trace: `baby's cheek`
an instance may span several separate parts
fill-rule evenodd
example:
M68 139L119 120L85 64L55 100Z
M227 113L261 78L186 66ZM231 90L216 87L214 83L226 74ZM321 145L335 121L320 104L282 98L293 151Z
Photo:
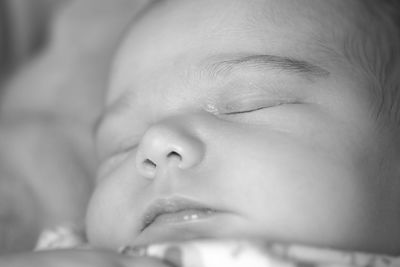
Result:
M90 244L98 245L104 242L102 242L106 237L107 233L105 230L109 222L106 215L107 211L111 207L108 207L103 199L102 199L98 189L96 189L89 203L86 218L86 225L87 237Z
M87 231L89 242L94 245L107 248L116 249L132 240L139 230L141 221L139 217L142 206L142 198L147 195L143 189L146 185L145 181L137 176L133 159L128 159L117 166L113 172L99 180L97 186L89 203L87 215Z
M97 246L109 248L117 247L119 243L118 238L120 229L116 223L122 219L121 217L123 205L118 207L118 203L121 203L122 194L117 194L117 190L113 190L114 186L110 186L108 182L105 182L98 185L89 203L86 221L88 240L90 244Z

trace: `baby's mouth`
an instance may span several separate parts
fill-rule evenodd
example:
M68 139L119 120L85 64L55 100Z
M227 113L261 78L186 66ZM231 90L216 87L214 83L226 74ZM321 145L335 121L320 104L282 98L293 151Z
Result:
M160 224L176 223L187 222L205 219L214 215L217 213L217 210L208 207L200 203L185 198L174 197L168 198L159 199L152 203L144 214L142 222L141 233L150 226Z

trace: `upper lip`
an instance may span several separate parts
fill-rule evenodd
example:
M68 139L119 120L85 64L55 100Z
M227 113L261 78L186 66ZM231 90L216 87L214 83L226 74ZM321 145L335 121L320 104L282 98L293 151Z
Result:
M212 211L216 211L216 210L198 202L186 198L180 197L172 197L168 198L161 198L156 200L149 205L144 214L142 220L142 225L141 232L148 226L160 215L168 213L173 213L185 210L192 209Z

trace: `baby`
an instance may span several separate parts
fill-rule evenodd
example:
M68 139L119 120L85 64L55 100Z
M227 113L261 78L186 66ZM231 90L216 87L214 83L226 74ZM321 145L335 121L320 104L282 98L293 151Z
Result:
M206 238L255 238L264 240L395 255L400 252L400 188L399 87L399 33L393 18L396 1L232 0L214 0L192 1L167 0L153 2L132 24L116 56L104 113L96 128L96 140L100 162L97 185L89 205L87 216L87 237L91 246L117 251L121 246L137 246L168 241L181 241Z
M178 1L154 1L154 3L133 23L117 54L106 102L106 110L97 129L98 154L101 162L97 186L88 209L87 226L89 242L96 246L115 249L123 245L140 245L164 241L202 238L251 237L352 250L391 253L400 253L400 150L398 120L398 96L399 76L394 73L399 54L398 35L392 24L379 25L386 3L370 1L277 1L267 0L245 1L236 0Z

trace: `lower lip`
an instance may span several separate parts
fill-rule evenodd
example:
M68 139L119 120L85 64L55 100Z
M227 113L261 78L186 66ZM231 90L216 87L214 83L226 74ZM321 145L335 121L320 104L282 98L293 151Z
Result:
M151 223L139 232L137 236L134 237L131 244L133 246L138 246L162 242L182 241L203 238L214 238L219 236L229 228L225 229L225 225L228 225L233 219L229 213L212 210L205 210L189 209L171 213L167 213L160 215Z
M188 210L184 210L177 212L169 213L165 213L158 216L155 219L151 224L152 225L162 224L173 223L178 223L193 222L211 217L211 216L215 215L216 212L208 209L206 210L194 209L186 209Z

